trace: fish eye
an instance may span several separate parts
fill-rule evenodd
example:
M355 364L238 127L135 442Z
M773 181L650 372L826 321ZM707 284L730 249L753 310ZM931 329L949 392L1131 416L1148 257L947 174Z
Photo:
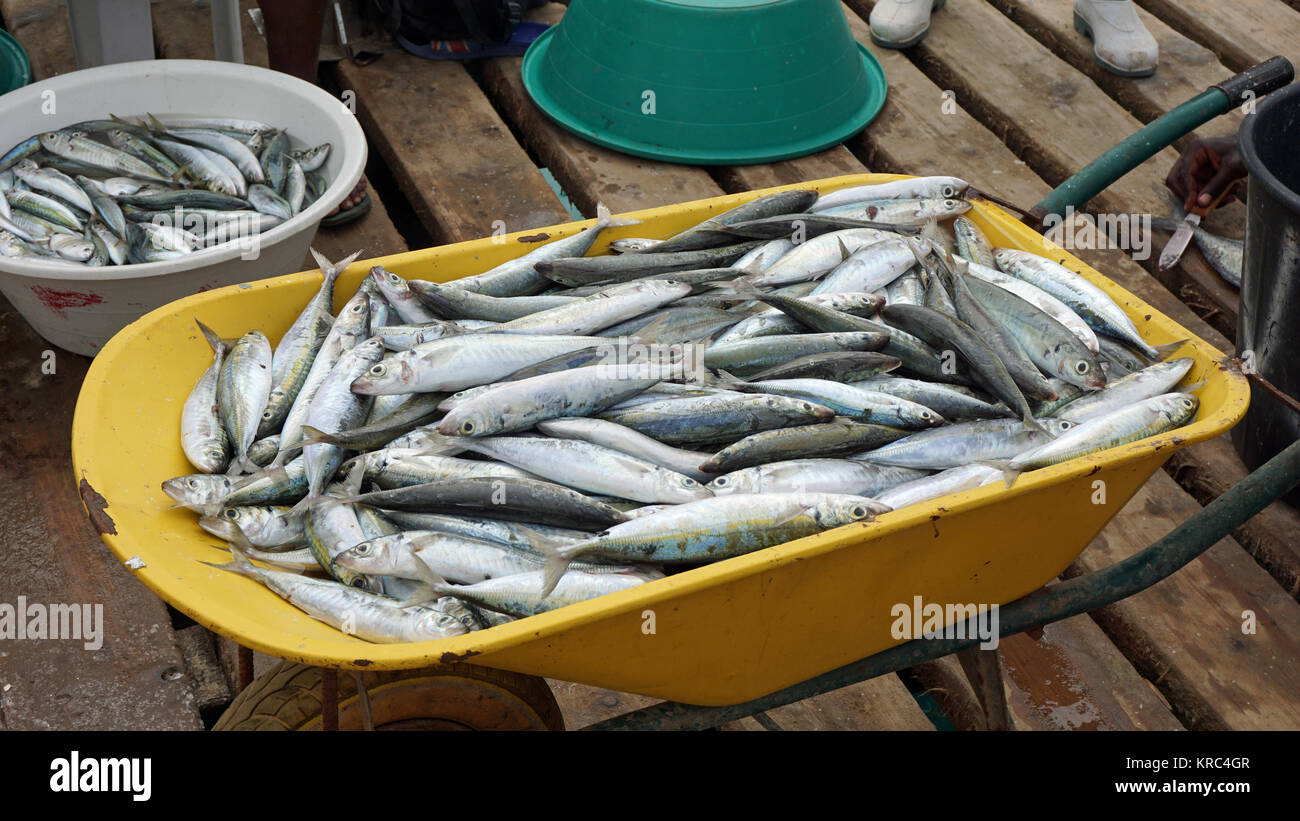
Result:
M954 186L950 185L945 185L942 190L944 198L951 198L956 196L956 190Z
M387 369L384 364L375 364L369 371L370 374L374 376L382 376L386 373Z
M467 421L460 426L460 431L467 434L474 432L474 426L473 422Z
M224 511L224 515L228 518L233 520L238 518L239 514L237 510L233 509L228 509Z
M363 556L368 555L371 551L371 545L367 543L363 543L354 547L353 553L358 556Z
M397 275L389 272L388 277L389 281L394 284L397 284L401 282L401 278Z
M851 511L851 515L856 518L861 518L867 516L867 511L863 506L859 505L854 507Z
M188 486L194 489L198 489L200 485L199 481L196 479L189 479L187 482Z
M720 477L717 479L713 480L713 484L718 487L722 487L728 485L728 479L725 477Z
M1075 368L1076 372L1080 374L1084 374L1088 372L1090 368L1090 364L1084 361L1080 361L1076 363Z
M1184 406L1189 408L1193 406L1193 402L1189 399L1185 399L1181 401Z
M1073 427L1073 423L1065 420L1061 420L1060 425L1061 429L1064 430Z
M812 403L804 402L802 406L804 410L809 411L813 410Z
M683 481L683 485L688 486L693 486L697 483L694 480L686 476Z
M366 581L364 577L360 577L353 580L351 585L352 587L364 589L366 586Z

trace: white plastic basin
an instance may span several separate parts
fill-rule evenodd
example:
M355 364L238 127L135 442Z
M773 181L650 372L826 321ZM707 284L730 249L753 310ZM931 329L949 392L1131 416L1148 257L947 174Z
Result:
M188 255L183 259L134 265L98 267L43 265L0 256L0 291L45 340L74 353L94 355L117 331L151 310L176 299L213 288L297 272L322 218L346 198L362 175L368 153L364 133L349 108L326 92L293 76L261 68L217 61L155 60L110 65L66 74L0 96L0 154L35 134L114 114L124 117L142 114L223 117L257 120L287 130L296 150L329 141L333 146L323 170L330 183L322 196L299 214L260 235L254 248L237 242Z

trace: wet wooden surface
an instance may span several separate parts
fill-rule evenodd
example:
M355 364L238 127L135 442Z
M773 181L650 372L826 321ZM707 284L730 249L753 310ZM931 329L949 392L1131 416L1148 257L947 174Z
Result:
M1208 0L1142 0L1142 15L1162 46L1162 64L1154 77L1135 81L1108 75L1091 62L1091 44L1069 24L1069 0L966 0L941 9L925 42L903 53L872 45L865 19L873 0L849 0L849 26L884 66L891 87L883 110L865 131L818 155L778 163L728 168L681 166L629 157L587 143L558 128L530 103L519 79L519 58L490 60L473 70L392 52L367 67L345 62L323 70L338 90L350 91L370 142L370 169L392 181L362 221L318 235L314 245L332 259L362 248L366 257L398 252L412 244L398 226L420 241L448 242L566 221L567 212L539 169L546 167L575 206L589 217L602 202L616 212L861 171L959 175L990 192L1026 207L1121 138L1201 89L1277 52L1300 58L1300 28L1263 24L1300 16L1280 0L1224 5ZM1000 655L1012 725L1019 729L1300 728L1297 708L1300 563L1294 540L1300 515L1278 503L1169 580L1129 601L1001 642ZM15 568L0 585L0 598L104 603L105 647L93 653L68 642L4 643L0 648L0 727L199 727L198 709L222 698L213 658L230 658L228 641L215 654L189 626L178 638L166 607L109 554L83 513L67 451L71 412L88 360L59 352L55 375L40 374L42 343L5 303L0 311L0 339L14 354L0 369L0 388L19 399L6 405L0 546ZM1223 439L1181 450L1083 553L1072 572L1100 568L1144 547L1246 474ZM1153 259L1137 261L1117 249L1079 249L1076 254L1222 350L1229 350L1236 296L1190 249L1184 266L1153 276ZM724 729L932 729L902 678L893 674L733 723ZM0 0L0 15L30 53L37 80L75 68L63 3L55 0ZM154 0L155 42L158 56L203 58L213 53L205 1ZM960 730L985 726L973 691L952 657L911 670ZM1109 212L1166 215L1157 185L1177 153L1169 148L1102 194L1092 205ZM566 682L551 682L571 728L585 725L652 700ZM266 49L244 15L245 60L264 66ZM1240 229L1240 205L1211 219L1224 234ZM1229 133L1236 119L1223 118L1203 126L1201 134ZM557 21L564 8L556 3L529 13L542 21ZM1241 613L1256 613L1256 633L1241 633ZM202 666L187 674L180 649Z

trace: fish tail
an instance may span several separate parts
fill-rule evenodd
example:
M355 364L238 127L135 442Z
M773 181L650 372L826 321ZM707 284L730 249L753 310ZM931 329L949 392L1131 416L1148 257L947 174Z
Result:
M225 546L214 546L221 550L227 550L233 555L230 562L220 564L204 561L200 563L219 569L250 577L255 577L256 566L252 563L242 549L233 542Z
M224 353L230 351L230 346L214 331L196 318L195 322L201 331L203 335L214 352L220 350Z
M587 542L581 542L574 544L567 544L539 533L533 532L526 537L533 548L545 556L543 587L541 594L542 598L548 597L558 584L574 557L583 550Z
M303 425L302 430L303 437L298 443L282 448L281 453L286 453L295 450L303 448L309 445L324 443L336 445L336 437L332 434L327 433L311 426Z
M598 230L610 227L628 226L641 224L640 220L625 218L614 218L606 205L602 202L597 202L597 216L596 229Z
M306 496L294 505L286 515L290 517L295 517L304 515L323 498L319 493L313 493L309 492ZM354 497L345 497L339 501L349 502L354 501Z
M754 391L752 384L735 376L724 370L708 371L706 368L704 381L707 386L727 390L750 392Z
M1153 354L1152 358L1158 361L1162 361L1191 340L1185 338L1172 342L1153 346L1149 346Z
M326 286L332 287L334 282L342 272L354 262L361 254L362 250L357 251L336 263L332 262L314 248L308 248L324 277Z

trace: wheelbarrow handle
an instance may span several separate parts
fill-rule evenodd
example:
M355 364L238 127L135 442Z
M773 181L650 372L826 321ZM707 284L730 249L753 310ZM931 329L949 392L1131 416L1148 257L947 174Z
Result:
M1042 589L998 609L998 636L1008 636L1078 615L1127 598L1167 578L1300 483L1300 441L1295 442L1149 547L1111 566ZM977 646L982 641L972 623L964 638L935 638L909 641L803 682L743 704L720 707L700 707L665 701L590 725L586 730L655 729L684 730L715 726Z
M1113 147L1056 188L1028 213L1040 223L1050 215L1064 217L1068 208L1078 209L1111 184L1170 144L1214 117L1221 115L1238 105L1288 85L1294 77L1294 67L1286 57L1274 56L1221 83L1215 85L1148 124Z

